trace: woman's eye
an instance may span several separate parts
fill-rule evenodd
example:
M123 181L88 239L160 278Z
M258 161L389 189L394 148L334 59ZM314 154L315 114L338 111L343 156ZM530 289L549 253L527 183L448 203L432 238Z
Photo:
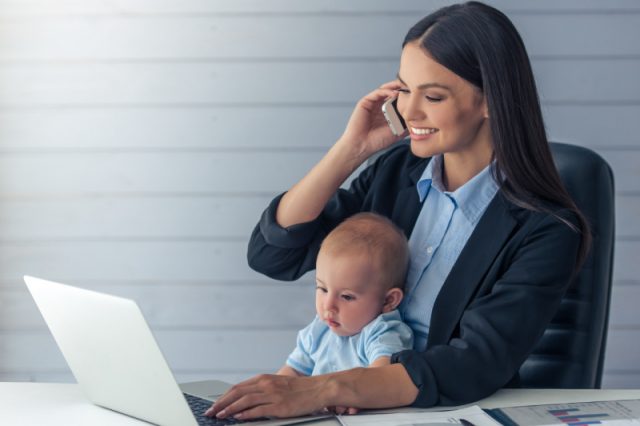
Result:
M430 102L436 103L441 101L444 99L442 98L434 97L430 96L426 96L426 99Z
M342 298L347 301L350 301L355 300L355 297L350 295L342 295Z
M327 293L327 289L326 289L322 287L316 287L317 291L321 291L323 293Z
M396 89L396 91L400 94L405 94L409 93L409 90L407 89Z

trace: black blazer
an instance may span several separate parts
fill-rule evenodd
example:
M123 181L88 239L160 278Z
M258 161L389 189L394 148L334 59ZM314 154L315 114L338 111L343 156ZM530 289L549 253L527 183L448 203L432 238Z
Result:
M499 191L487 208L459 256L436 299L432 314L427 346L424 352L409 350L392 355L392 362L402 363L419 391L414 406L453 405L466 403L486 397L505 385L517 385L519 368L533 348L557 309L561 299L571 280L580 242L580 235L551 214L526 210L511 203ZM373 211L391 218L409 237L421 208L416 184L429 160L414 156L407 145L399 145L379 157L374 164L363 171L347 190L340 189L329 202L319 217L314 221L283 228L276 223L275 214L281 195L275 198L265 211L252 234L248 249L248 261L252 268L275 279L294 280L314 267L321 240L345 218L361 211ZM573 223L578 223L573 215L559 209L555 213Z

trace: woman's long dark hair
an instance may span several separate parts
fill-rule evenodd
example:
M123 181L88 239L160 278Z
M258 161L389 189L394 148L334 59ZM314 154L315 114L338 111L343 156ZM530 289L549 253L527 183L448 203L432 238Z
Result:
M408 43L418 41L427 54L437 62L480 89L484 93L488 109L494 151L495 165L493 175L503 194L514 204L529 210L549 212L581 234L581 244L575 269L582 265L590 248L591 236L589 224L563 185L553 161L546 134L536 87L529 59L522 39L509 19L501 12L482 3L473 1L442 8L424 18L409 30L403 43L403 47ZM577 227L567 219L559 216L550 205L561 206L576 215Z

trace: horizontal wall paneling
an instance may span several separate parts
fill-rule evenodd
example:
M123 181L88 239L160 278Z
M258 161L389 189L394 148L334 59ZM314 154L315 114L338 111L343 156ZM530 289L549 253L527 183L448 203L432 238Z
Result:
M0 81L4 82L3 95L0 99L0 107L73 106L109 105L114 106L192 105L245 106L300 104L310 105L331 103L340 106L349 106L382 83L393 79L398 71L397 58L378 62L326 62L319 66L315 63L304 62L245 63L188 64L184 63L116 63L30 64L8 63L0 64ZM618 59L614 68L609 60L583 59L576 60L550 59L534 61L533 65L537 78L542 101L555 104L572 103L633 103L637 105L640 101L640 88L623 82L633 82L640 71L640 59Z
M4 31L11 34L11 38L3 38L0 45L5 60L97 60L125 59L134 61L164 59L198 60L205 59L265 59L271 61L284 57L299 60L307 58L341 58L346 59L380 57L391 52L399 52L405 32L419 19L421 15L396 13L385 16L378 15L336 14L328 20L326 15L314 14L292 17L285 14L241 15L212 17L207 15L149 16L115 16L109 19L73 16L44 19L42 16L4 21ZM633 40L640 22L640 13L621 13L615 14L564 14L560 15L538 14L515 14L511 17L520 32L531 56L627 56L640 55L640 46ZM575 37L567 37L566 29L569 25ZM592 30L603 27L609 28L606 32ZM354 37L353 28L358 28L358 36ZM326 31L328 21L332 31ZM545 31L538 30L544 25Z

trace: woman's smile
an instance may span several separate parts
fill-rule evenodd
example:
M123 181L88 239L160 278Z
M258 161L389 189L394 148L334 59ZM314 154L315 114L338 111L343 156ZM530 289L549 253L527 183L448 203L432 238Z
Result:
M439 131L439 129L433 128L420 128L409 126L410 131L411 139L418 141L429 139L432 135Z

